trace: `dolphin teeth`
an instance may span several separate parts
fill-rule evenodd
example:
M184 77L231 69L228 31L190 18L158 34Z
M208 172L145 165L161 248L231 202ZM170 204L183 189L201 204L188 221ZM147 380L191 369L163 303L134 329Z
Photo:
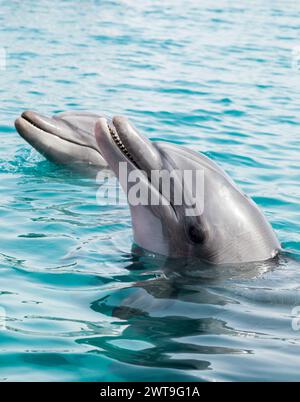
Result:
M134 162L134 159L125 146L122 141L118 134L108 125L108 129L112 138L113 139L115 143L122 152L130 161Z

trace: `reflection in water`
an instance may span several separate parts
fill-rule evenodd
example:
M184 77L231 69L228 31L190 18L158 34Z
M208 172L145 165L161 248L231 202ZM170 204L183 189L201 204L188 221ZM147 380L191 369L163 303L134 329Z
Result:
M273 270L279 261L272 261L254 264L245 264L241 266L223 266L216 267L204 264L198 261L184 261L142 256L132 256L132 263L126 268L136 276L138 272L141 279L125 289L121 289L92 303L91 308L95 311L110 317L122 320L124 328L116 343L115 336L102 336L78 340L93 346L110 358L131 364L142 366L174 368L185 370L204 370L210 368L210 355L225 354L242 354L251 353L250 349L235 347L219 346L220 342L214 343L208 340L223 336L228 337L241 336L241 331L230 326L225 319L218 318L218 312L227 305L240 303L222 291L231 280L240 281L251 278L256 278L269 271Z

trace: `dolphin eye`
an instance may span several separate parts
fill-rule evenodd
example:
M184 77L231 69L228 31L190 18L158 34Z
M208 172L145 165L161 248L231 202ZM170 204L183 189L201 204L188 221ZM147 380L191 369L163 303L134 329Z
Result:
M190 239L193 243L199 244L203 244L205 240L205 235L203 230L199 227L199 228L193 225L190 225L188 229L188 235Z

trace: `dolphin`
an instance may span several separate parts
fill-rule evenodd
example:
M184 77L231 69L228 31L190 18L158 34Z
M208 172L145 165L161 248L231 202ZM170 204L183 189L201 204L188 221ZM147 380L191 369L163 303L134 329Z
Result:
M172 258L187 257L195 257L212 264L233 264L257 262L274 259L282 249L270 225L257 205L239 189L227 174L215 163L204 155L174 144L162 142L152 142L140 134L125 117L117 116L110 121L105 118L98 119L95 126L95 137L103 156L120 181L121 185L127 194L131 215L135 244L145 250ZM193 217L186 213L189 202L189 188L183 188L181 181L176 179L176 174L185 170L200 171L204 174L203 205ZM159 205L132 203L128 196L134 185L129 179L132 172L139 173L139 189L154 194L160 201ZM170 196L167 200L159 182L152 179L151 171L163 171L169 172L176 171L175 178L171 183ZM187 196L181 205L175 205L173 195L184 190ZM122 171L126 165L126 175L124 180Z
M59 113L51 117L44 116L33 111L25 111L15 122L15 126L20 136L45 157L52 162L63 165L74 170L86 171L95 171L108 166L100 151L95 139L94 128L97 119L102 116L93 113L77 111L72 111Z

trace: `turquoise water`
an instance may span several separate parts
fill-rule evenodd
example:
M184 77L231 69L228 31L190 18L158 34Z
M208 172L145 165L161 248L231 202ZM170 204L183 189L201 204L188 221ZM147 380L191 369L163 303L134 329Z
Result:
M300 380L300 337L293 307L300 305L300 116L300 71L292 67L292 50L299 45L299 23L300 5L293 1L173 1L43 1L0 2L0 46L6 50L6 66L0 65L0 129L1 135L0 160L0 306L3 318L0 333L0 377L4 380L231 380ZM132 236L128 206L99 206L96 201L97 186L94 180L74 175L48 162L29 147L17 134L13 125L14 120L24 109L33 109L46 114L73 109L91 110L107 114L125 114L150 138L171 141L205 153L221 165L261 207L271 222L286 251L277 267L260 264L242 269L191 269L180 262L186 274L171 274L169 265L157 257L139 257L131 253Z

